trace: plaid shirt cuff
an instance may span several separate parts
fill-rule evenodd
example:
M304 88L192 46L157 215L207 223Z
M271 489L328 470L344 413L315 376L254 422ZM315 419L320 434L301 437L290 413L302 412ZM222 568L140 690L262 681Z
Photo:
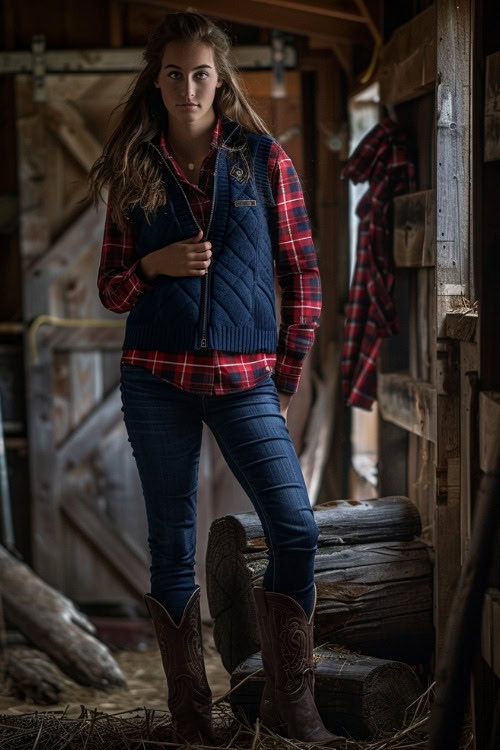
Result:
M311 323L311 325L300 324L284 325L280 326L280 336L277 349L277 357L274 376L277 391L294 395L298 389L304 361L314 342L315 333L318 323Z

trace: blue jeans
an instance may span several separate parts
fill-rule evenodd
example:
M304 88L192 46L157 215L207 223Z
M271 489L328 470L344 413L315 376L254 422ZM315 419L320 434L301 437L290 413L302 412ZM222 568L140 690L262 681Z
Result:
M262 524L268 548L268 562L263 581L264 589L289 595L301 604L308 616L312 611L314 594L314 561L319 533L310 504L299 462L284 419L280 412L279 397L271 375L251 388L214 396L183 391L139 366L122 365L121 377L122 411L142 485L148 522L148 542L151 554L151 594L161 602L177 624L189 598L195 589L196 515L197 484L203 422L210 428L228 465L252 502Z

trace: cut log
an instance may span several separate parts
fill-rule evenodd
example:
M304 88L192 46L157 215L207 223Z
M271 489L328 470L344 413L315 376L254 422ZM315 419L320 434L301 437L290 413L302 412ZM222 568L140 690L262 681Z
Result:
M431 653L433 644L432 605L432 566L426 545L413 537L421 532L417 508L405 498L385 498L374 501L337 501L328 508L322 507L314 512L320 530L319 547L315 562L315 578L318 594L315 622L315 644L333 642L372 656L395 659L414 664L425 662ZM260 648L251 586L261 584L267 563L267 549L261 525L255 512L225 516L215 521L210 530L207 553L207 591L211 615L214 620L214 640L225 667L230 673L246 658Z
M82 685L103 688L114 686L125 687L126 681L119 667L106 646L93 637L95 629L85 615L77 610L70 600L44 582L27 565L13 557L4 547L0 545L0 593L3 599L6 617L36 646L50 656L63 672Z
M379 731L391 731L399 729L403 724L407 707L416 700L422 691L419 679L411 667L404 663L374 658L320 647L315 649L315 700L324 723L330 731L351 736L357 739L370 739ZM235 669L231 677L231 688L237 688L229 696L232 709L237 718L253 725L257 717L264 684L261 655L257 653L251 656ZM248 678L241 686L237 687L244 678Z
M6 652L5 674L11 681L13 689L22 697L24 701L30 700L39 705L46 705L55 704L59 702L63 688L60 678L51 663L37 650L30 648L13 648Z

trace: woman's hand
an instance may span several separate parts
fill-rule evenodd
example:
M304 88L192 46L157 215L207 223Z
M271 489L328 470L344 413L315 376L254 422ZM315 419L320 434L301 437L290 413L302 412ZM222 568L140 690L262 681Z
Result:
M202 241L203 234L201 230L194 237L168 245L143 257L140 264L142 272L147 281L151 281L159 275L166 275L175 277L196 276L204 276L211 262L212 251L211 250L212 244L207 241Z
M278 392L280 403L280 414L284 417L286 422L288 407L290 403L293 394Z

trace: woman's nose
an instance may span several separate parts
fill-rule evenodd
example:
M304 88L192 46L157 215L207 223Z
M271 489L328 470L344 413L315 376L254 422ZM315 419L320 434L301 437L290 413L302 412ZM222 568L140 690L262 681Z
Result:
M193 98L194 94L194 83L190 79L186 79L184 89L184 93L186 101L188 101Z

